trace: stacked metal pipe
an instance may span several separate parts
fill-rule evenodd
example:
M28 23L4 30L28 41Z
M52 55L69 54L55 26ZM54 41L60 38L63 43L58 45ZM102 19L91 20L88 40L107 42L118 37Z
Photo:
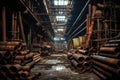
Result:
M118 80L120 77L120 55L119 57L120 53L120 40L111 40L109 41L101 47L100 46L100 50L97 54L91 55L93 64L93 72L101 78L103 79L101 80L109 80L107 79L112 80Z
M31 51L23 50L22 45L21 43L17 42L3 42L5 43L0 42L0 46L1 44L0 49L0 79L5 80L33 80L35 77L35 75L29 75L31 74L30 71L34 66L34 64L41 60L43 58L41 58L39 53L32 53ZM8 46L12 46L13 47L9 47ZM5 46L7 46L7 47L6 48ZM38 75L37 73L36 75ZM4 45L4 48L3 47Z
M77 51L73 51L67 52L67 56L72 66L76 69L81 70L78 72L85 71L89 71L91 68L91 58L83 53L87 53L83 50L80 50L83 52L77 53L75 52Z

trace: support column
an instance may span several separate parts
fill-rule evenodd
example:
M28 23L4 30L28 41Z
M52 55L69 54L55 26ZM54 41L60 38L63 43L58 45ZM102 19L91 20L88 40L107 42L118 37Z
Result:
M7 7L3 6L2 11L2 32L3 30L2 34L3 32L2 36L2 40L5 41L6 41L6 8Z

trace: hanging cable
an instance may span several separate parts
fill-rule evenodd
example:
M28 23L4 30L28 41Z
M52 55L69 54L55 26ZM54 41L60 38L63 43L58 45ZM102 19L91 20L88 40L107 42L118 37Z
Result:
M85 23L87 19L86 19L73 31L75 32L71 32L73 33L69 36L68 37L68 38L72 36L84 23L85 25Z
M83 28L77 33L71 37L69 38L72 38L79 34L84 30L87 28L85 27Z
M85 5L83 9L81 11L79 15L73 24L69 31L70 32L65 33L68 34L71 32L71 31L73 27L78 20L81 15L87 6L90 1L91 0L88 0Z

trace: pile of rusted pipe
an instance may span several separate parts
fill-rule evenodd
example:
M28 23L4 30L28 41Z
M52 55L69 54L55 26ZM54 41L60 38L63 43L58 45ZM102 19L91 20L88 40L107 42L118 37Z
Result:
M10 42L2 43L1 41L0 46L1 44L0 49L0 79L5 80L31 80L35 79L36 75L37 75L39 74L33 75L29 75L31 74L30 71L34 66L34 64L43 59L41 58L39 53L32 53L31 51L27 50L23 50L22 45L21 43L17 42ZM9 46L13 46L12 47L8 47ZM8 46L6 47L4 46Z
M91 68L91 58L89 56L85 55L82 53L74 53L77 51L69 51L71 52L67 52L67 56L72 66L76 69L77 69L81 71L89 71Z
M93 72L101 78L103 79L101 80L109 80L107 79L112 80L118 80L120 77L120 40L111 40L109 41L101 47L100 46L100 51L95 55L91 55L92 60L93 64Z

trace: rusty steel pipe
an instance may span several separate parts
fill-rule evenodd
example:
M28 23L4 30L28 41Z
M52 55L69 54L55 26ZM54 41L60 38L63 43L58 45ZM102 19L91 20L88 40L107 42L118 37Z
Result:
M91 62L86 62L85 60L82 64L82 66L83 66L85 70L89 70L92 69L92 65Z
M28 77L30 74L30 72L26 71L19 71L18 73L21 79L22 78L23 79Z
M22 60L14 60L14 63L17 64L21 64L22 62Z
M32 57L34 58L38 56L40 56L40 54L36 54Z
M86 68L90 66L91 66L90 62L83 61L85 62L82 63L82 67L83 66Z
M0 59L4 57L4 54L7 52L5 51L0 51Z
M73 57L72 58L73 53L69 52L67 52L67 58L71 60Z
M69 61L74 65L72 66L78 67L80 67L78 68L82 67L82 64L79 63L73 59Z
M4 58L10 61L11 61L11 60L13 56L11 52L10 51L6 51L4 55Z
M0 71L5 72L5 73L9 72L9 67L12 65L3 65L0 67Z
M110 73L99 67L95 65L93 65L93 69L94 68L99 71L104 75L108 77L112 78L113 75Z
M16 41L12 42L7 41L5 42L0 42L0 45L4 45L15 46L20 44L20 42L14 42Z
M97 55L92 55L92 58L103 62L106 62L106 64L110 64L115 65L119 67L120 67L120 60L118 59L106 57Z
M106 43L108 44L104 44L103 47L119 47L120 45L119 43Z
M4 46L0 46L0 51L14 51L15 46L10 46L2 45Z
M100 50L100 52L113 53L119 52L120 50L119 48L115 47L101 47Z
M120 53L112 54L101 53L98 55L103 56L112 58L116 58L116 59L120 57Z
M9 68L10 73L14 73L17 72L22 69L22 66L19 64L13 64L15 65L11 65Z
M37 62L33 61L29 63L27 63L24 67L23 65L22 70L27 71L29 71L33 66L33 65Z
M36 56L38 57L34 57L33 60L42 59L41 56Z
M82 62L84 59L83 55L79 54L74 54L72 55L75 60L80 61Z
M32 57L31 59L23 60L21 64L22 65L24 65L33 61Z
M78 49L77 51L82 54L88 54L88 52L87 51L82 49Z
M23 55L17 55L16 57L15 55L15 60L24 60L25 58L25 56Z
M93 60L92 61L93 63L100 66L105 69L108 70L113 73L118 74L116 75L120 74L119 70L109 66L109 65L104 64L100 62Z
M0 51L0 57L2 58L3 57L7 59L10 59L12 56L12 52L8 51Z
M93 72L99 77L103 80L107 80L107 77L98 71L94 69L93 68Z
M25 59L29 59L33 58L34 54L32 53L27 54L25 55Z
M84 55L85 62L86 61L90 61L91 59L91 57L90 56L86 56Z
M17 54L24 55L30 54L29 53L29 51L19 51L19 53Z

